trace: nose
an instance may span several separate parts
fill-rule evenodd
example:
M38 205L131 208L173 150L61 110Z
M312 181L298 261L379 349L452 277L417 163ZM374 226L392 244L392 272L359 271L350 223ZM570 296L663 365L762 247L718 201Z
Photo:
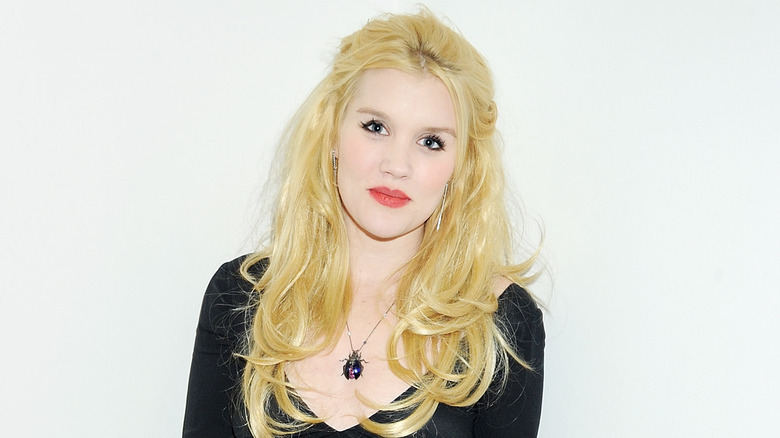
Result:
M380 171L384 174L397 178L406 178L410 176L412 171L411 152L411 148L403 142L399 141L394 141L386 145L380 164Z

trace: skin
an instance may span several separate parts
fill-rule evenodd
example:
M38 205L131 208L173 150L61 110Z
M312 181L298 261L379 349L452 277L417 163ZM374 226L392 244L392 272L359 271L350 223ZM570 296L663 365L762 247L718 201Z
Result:
M336 430L348 429L378 410L369 404L388 404L409 387L390 371L385 355L388 338L396 319L392 311L383 320L382 315L394 301L398 271L419 248L426 222L441 203L445 185L452 178L456 157L456 121L454 107L448 91L440 79L428 74L416 75L392 69L377 69L364 72L358 82L356 93L348 105L339 129L339 141L335 148L338 159L338 183L349 241L353 304L348 317L354 346L358 348L377 322L381 321L362 351L362 358L367 361L363 375L357 380L346 380L341 374L344 360L351 350L346 330L332 349L288 365L288 380L299 386L298 393L310 409ZM403 206L395 208L384 205L371 195L371 188L382 187L402 191L409 200ZM371 401L367 404L358 399L358 394Z
M442 81L431 75L414 75L391 69L367 70L361 77L354 97L348 106L339 130L340 140L336 150L338 160L338 184L350 239L404 245L415 250L422 237L424 223L441 202L445 184L451 178L456 158L456 123L454 109L448 92ZM384 187L403 191L412 200L400 209L380 205L367 191L373 187Z

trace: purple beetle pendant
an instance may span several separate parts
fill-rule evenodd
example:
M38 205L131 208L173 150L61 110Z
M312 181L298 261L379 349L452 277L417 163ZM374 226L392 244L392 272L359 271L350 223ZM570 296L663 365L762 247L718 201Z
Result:
M345 362L343 366L343 376L348 380L354 379L358 379L361 375L363 370L363 364L365 361L361 359L360 351L354 351L354 349L347 359L341 360Z

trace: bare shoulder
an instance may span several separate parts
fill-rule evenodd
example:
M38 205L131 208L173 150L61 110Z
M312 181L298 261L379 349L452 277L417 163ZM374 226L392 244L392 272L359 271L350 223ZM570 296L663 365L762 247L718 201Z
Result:
M503 276L497 275L493 278L493 291L496 297L500 297L503 293L512 283L509 279Z

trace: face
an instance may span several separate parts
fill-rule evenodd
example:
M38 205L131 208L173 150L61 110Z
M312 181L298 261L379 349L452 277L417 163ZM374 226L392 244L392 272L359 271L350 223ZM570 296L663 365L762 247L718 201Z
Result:
M339 129L339 140L336 150L338 161L338 187L350 236L365 236L377 240L391 240L400 238L421 239L424 225L442 201L445 185L452 176L456 158L456 121L454 108L448 90L440 79L428 74L420 75L410 74L394 69L372 69L364 72L358 82L355 94L348 106Z

